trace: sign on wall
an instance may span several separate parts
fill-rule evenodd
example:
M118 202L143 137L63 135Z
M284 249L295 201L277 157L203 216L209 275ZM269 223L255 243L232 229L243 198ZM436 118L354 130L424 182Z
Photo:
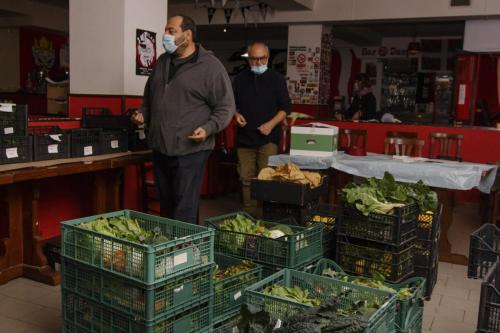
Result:
M156 46L156 33L140 29L136 29L136 75L149 76L151 73L154 65L155 65L157 57Z
M319 83L320 61L320 47L310 48L303 46L290 46L288 50L288 74L289 78L288 85L289 93L293 104L318 104L319 100Z

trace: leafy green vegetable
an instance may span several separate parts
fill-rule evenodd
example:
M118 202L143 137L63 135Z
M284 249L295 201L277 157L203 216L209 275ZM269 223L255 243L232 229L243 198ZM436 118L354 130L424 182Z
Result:
M288 299L304 304L314 306L320 305L321 301L317 299L311 298L308 290L300 288L301 287L296 286L292 288L278 285L268 286L264 291L264 294L275 296Z
M419 207L420 211L436 211L438 204L437 194L420 181L415 184L402 183L396 182L392 174L385 172L383 179L369 178L362 185L349 184L342 190L342 194L348 204L352 205L364 215L367 216L371 213L387 214L391 212L394 208L404 206L405 204L416 203Z

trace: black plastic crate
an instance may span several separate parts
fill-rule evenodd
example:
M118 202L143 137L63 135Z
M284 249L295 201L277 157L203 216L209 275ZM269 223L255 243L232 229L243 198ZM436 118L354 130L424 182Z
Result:
M418 205L414 204L410 204L403 207L395 207L393 214L379 214L371 213L367 216L364 215L354 207L342 201L338 216L337 231L338 235L353 237L370 241L381 242L385 244L396 245L400 245L405 242L416 237L416 229L418 213Z
M437 260L432 263L431 267L425 266L427 267L415 266L414 268L414 272L413 276L418 277L422 277L426 279L426 283L425 285L426 289L424 295L427 300L430 300L435 286L437 282L438 274L439 263Z
M320 203L317 207L310 220L307 221L305 225L308 226L315 224L323 225L324 228L323 233L323 252L325 258L335 258L336 242L336 225L337 215L334 211L334 207L332 205Z
M125 130L105 130L100 134L102 135L101 140L101 151L100 149L101 154L110 154L124 152L128 151L128 132Z
M87 128L117 129L129 129L131 126L131 122L129 117L125 115L115 115L110 112L109 108L97 107L84 107L82 111L82 127Z
M46 126L42 127L33 127L29 128L29 132L33 137L33 160L35 161L59 159L70 158L71 156L71 147L70 134L62 130L57 126Z
M415 242L414 259L414 265L422 267L430 267L438 260L439 246L439 236L437 239L430 241L417 239Z
M60 271L61 259L61 241L60 237L56 237L49 239L45 244L43 248L43 253L46 255L48 263L55 271Z
M316 200L308 203L304 206L290 204L271 202L263 202L263 218L268 221L279 221L284 219L288 219L292 218L295 223L299 225L306 225L307 222L311 220L317 209L319 204L319 200Z
M23 163L32 161L32 138L29 136L0 136L0 164Z
M483 278L488 272L490 267L494 265L498 261L500 261L500 228L499 228L493 224L484 224L483 226L470 235L468 270L468 278Z
M307 184L302 184L290 182L286 182L252 179L251 184L251 193L252 199L254 199L266 202L272 202L295 205L304 206L313 201L317 201L323 195L328 194L328 176L323 175L321 184L318 186L313 188Z
M380 273L385 277L388 282L398 283L411 276L414 272L414 264L413 260L415 239L409 241L400 246L383 245L383 244L356 239L343 236L337 236L337 242L336 261L346 272L357 275L372 277L374 272Z
M12 112L6 112L0 111L0 136L23 136L27 135L27 121L28 109L27 105L21 105L17 104L12 106Z
M71 132L71 157L84 157L98 155L100 154L101 146L100 142L101 138L101 129L73 129Z
M434 240L439 237L441 219L443 206L441 203L435 213L420 212L418 216L417 225L417 238L421 240Z
M500 332L500 263L495 263L490 269L481 285L481 291L478 322L476 333L489 333Z

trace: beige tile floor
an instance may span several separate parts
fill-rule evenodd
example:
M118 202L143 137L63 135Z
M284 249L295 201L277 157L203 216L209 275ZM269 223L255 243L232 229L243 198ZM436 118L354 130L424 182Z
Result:
M431 300L425 302L423 324L423 332L456 333L471 333L475 331L478 314L481 281L467 279L466 267L440 262L438 280ZM0 286L0 333L19 333L23 332L38 333L61 332L61 320L60 288L45 285L24 278L20 278ZM201 219L212 216L240 209L236 195L211 201L203 200L200 215ZM468 249L468 234L462 233L461 240L466 244L462 244L463 250ZM460 213L454 217L460 219ZM451 243L456 243L454 238ZM462 221L458 223L466 223Z

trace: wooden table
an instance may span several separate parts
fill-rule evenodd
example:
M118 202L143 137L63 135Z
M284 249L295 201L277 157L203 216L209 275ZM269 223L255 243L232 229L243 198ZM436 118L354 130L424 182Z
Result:
M55 161L34 162L29 164L9 165L0 166L0 285L20 276L25 276L34 280L53 285L60 284L60 274L51 269L43 252L43 248L47 240L42 238L38 225L39 202L40 198L39 181L59 177L71 175L79 175L89 177L93 191L92 204L92 210L95 214L118 210L122 207L121 200L121 186L123 169L130 165L140 165L151 160L151 152L139 152L97 156L89 158Z

